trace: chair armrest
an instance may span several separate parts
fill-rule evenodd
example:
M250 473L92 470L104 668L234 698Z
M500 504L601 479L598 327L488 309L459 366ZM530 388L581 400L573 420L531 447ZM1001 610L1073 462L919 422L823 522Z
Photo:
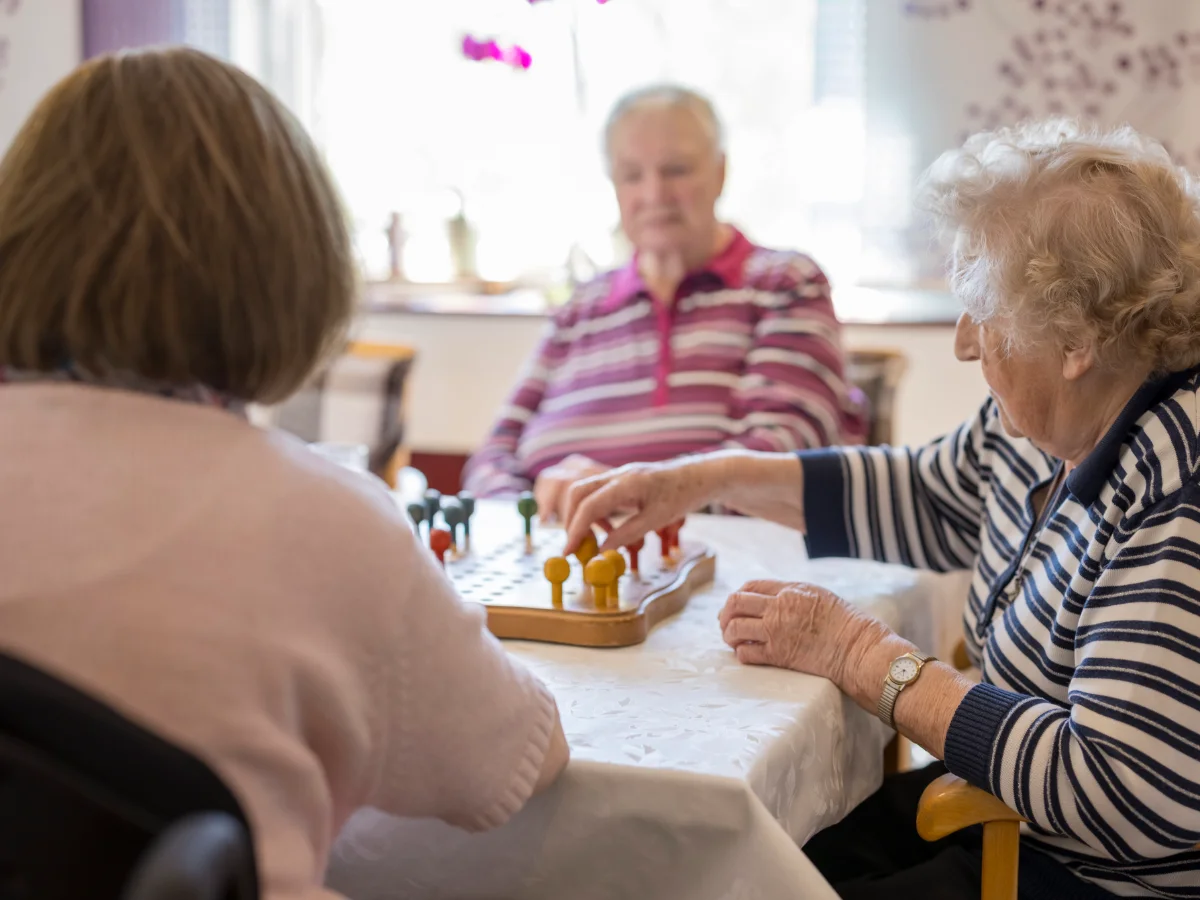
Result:
M925 789L919 803L916 822L918 832L925 841L938 840L969 826L997 822L1010 822L1019 823L1027 821L991 794L972 786L957 776L948 774L940 777Z
M960 640L955 647L952 655L951 662L954 668L962 672L970 669L972 665L966 649L965 641Z
M383 343L353 340L346 345L346 351L349 355L365 359L384 359L399 362L413 362L416 357L416 350L408 345Z
M227 813L209 812L189 815L172 824L154 840L135 868L122 895L125 900L258 900L260 894L254 878L252 838L241 822Z

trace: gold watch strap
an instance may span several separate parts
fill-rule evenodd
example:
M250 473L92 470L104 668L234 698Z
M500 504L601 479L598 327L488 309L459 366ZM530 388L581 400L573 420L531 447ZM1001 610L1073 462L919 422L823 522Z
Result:
M890 728L895 729L894 712L895 705L901 691L918 679L925 663L934 659L934 657L914 651L904 655L917 660L918 666L917 675L911 680L905 683L896 682L891 676L891 667L889 663L889 669L877 707L877 716Z

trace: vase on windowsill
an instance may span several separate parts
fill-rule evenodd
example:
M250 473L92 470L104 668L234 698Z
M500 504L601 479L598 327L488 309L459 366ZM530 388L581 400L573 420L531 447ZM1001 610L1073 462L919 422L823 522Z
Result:
M457 213L447 222L447 234L455 282L463 284L479 282L476 262L477 236L473 227L466 215L465 198L460 190L452 189L459 201Z
M404 249L408 235L404 228L402 216L397 212L392 212L389 217L388 226L385 230L388 247L388 277L391 282L407 282L404 266Z

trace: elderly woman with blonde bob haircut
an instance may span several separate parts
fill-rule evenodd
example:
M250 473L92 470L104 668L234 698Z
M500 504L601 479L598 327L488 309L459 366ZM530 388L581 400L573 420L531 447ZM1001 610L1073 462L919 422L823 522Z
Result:
M925 177L924 196L952 242L951 283L966 307L955 334L958 359L980 363L992 396L954 433L921 448L847 448L786 454L724 453L618 470L573 486L569 524L571 545L595 522L623 513L630 516L607 537L616 546L713 501L792 526L806 533L810 555L861 557L935 570L974 570L965 616L966 649L984 677L978 685L821 587L784 581L751 583L730 597L719 619L725 639L744 663L780 666L829 678L852 698L945 763L888 779L877 795L805 849L843 897L979 897L980 837L969 833L926 846L914 834L915 805L924 786L946 769L1000 798L1024 817L1020 897L1197 896L1200 881L1200 685L1200 218L1193 184L1158 145L1128 130L1091 132L1055 122L976 136L938 161Z
M264 898L330 896L320 887L330 843L350 813L367 804L403 816L436 817L472 830L498 826L563 769L568 753L554 701L542 684L512 661L486 630L480 608L462 603L380 484L326 462L294 439L254 428L241 413L244 403L277 401L297 389L341 338L356 292L350 241L336 194L308 136L281 104L245 73L196 51L178 49L100 57L65 78L38 106L0 165L0 646L0 651L62 678L207 762L241 800L253 829Z

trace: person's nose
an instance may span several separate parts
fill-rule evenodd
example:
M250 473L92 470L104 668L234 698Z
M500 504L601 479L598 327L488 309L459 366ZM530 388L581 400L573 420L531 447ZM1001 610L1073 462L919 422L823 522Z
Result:
M666 180L659 172L651 172L643 179L641 200L648 206L665 206L669 201L669 188Z
M959 317L956 324L955 341L954 347L956 358L961 361L977 361L980 357L979 336L980 326L964 311Z

